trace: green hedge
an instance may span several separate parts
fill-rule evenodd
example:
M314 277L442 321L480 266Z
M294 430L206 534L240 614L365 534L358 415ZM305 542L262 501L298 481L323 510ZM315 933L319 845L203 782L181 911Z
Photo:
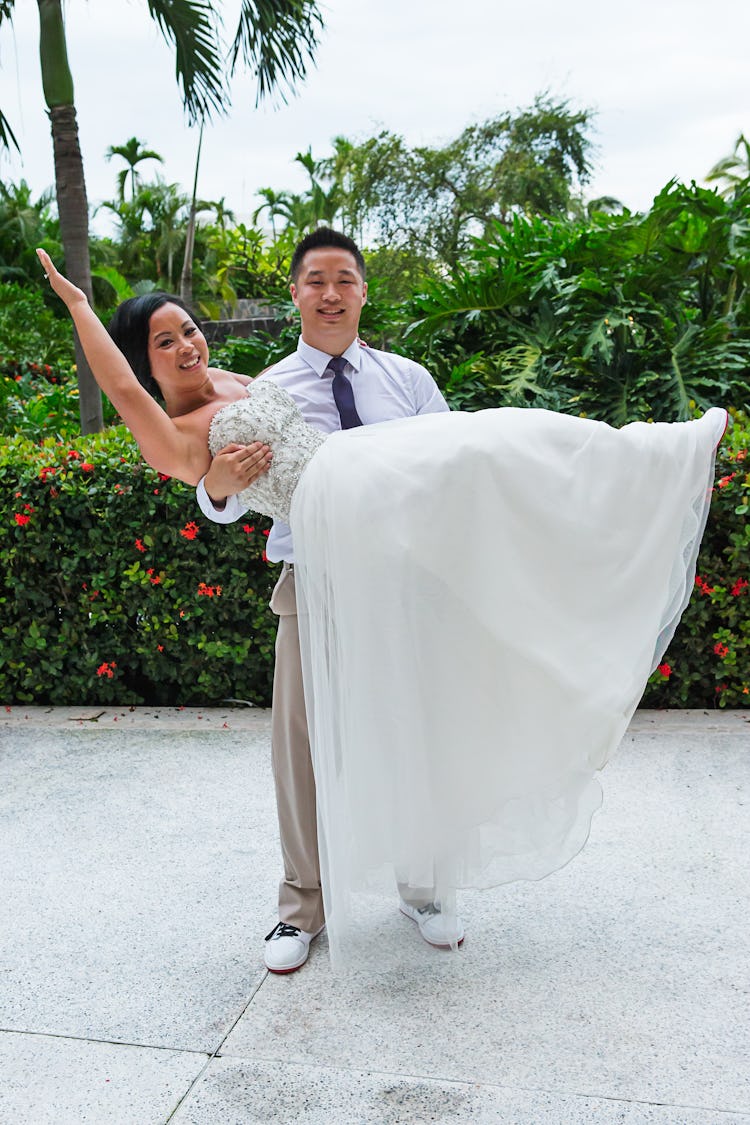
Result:
M695 590L671 645L659 669L652 676L642 701L644 707L750 707L750 420L740 412L732 412L730 425L718 452L714 495L698 562Z
M267 605L277 572L263 557L269 521L255 518L222 528L201 517L192 489L147 469L127 432L120 427L70 443L50 441L39 445L19 436L0 444L0 514L5 532L0 552L3 584L1 596L0 697L4 703L214 705L232 697L267 706L270 701L275 621Z
M41 446L19 436L0 444L0 518L5 529L0 554L4 583L1 594L0 698L4 703L212 705L234 697L265 705L270 701L275 619L266 606L278 571L263 559L268 521L253 518L222 528L201 517L191 489L145 468L131 439L121 427L71 443L47 442ZM736 414L719 452L714 499L699 561L697 586L670 649L647 689L642 703L651 707L750 707L750 429L747 418Z

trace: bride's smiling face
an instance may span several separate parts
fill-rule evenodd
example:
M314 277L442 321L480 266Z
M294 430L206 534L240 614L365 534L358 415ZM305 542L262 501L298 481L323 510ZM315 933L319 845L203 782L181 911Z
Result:
M173 303L165 303L151 314L148 332L148 358L152 374L165 396L191 390L205 382L208 369L208 346L204 335L185 310Z

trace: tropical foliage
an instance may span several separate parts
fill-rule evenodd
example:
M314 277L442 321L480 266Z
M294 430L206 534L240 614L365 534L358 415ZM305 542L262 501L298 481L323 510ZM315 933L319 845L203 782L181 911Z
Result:
M635 419L681 420L689 416L693 405L747 405L750 362L750 190L726 199L707 189L671 183L662 191L647 214L594 215L591 219L550 221L539 217L515 216L509 226L498 223L473 248L474 261L455 269L449 278L426 283L424 294L415 299L407 346L440 377L453 403L460 406L531 405L589 415L620 425Z
M364 240L370 286L360 331L369 344L400 351L431 368L455 407L537 406L597 417L619 425L635 419L679 420L709 405L729 406L734 422L719 452L716 489L692 601L643 701L652 706L750 705L750 475L747 469L750 354L750 186L742 143L716 169L716 190L670 182L643 215L624 211L615 200L581 201L588 165L584 117L539 99L521 122L499 118L471 128L444 149L409 151L401 140L385 134L359 144L337 137L330 157L296 154L310 184L300 195L263 188L253 222L238 222L224 201L192 199L160 170L149 180L138 169L159 156L137 137L108 150L125 162L108 208L116 223L112 238L91 240L93 295L103 318L122 297L154 287L177 288L192 212L199 215L192 256L196 303L206 316L225 317L239 299L265 299L279 314L274 331L225 341L211 348L215 364L253 375L294 348L299 324L287 291L290 256L300 235L326 220ZM0 516L6 529L2 602L5 650L0 658L0 685L10 699L62 701L63 683L70 685L70 699L218 702L230 694L265 701L271 672L270 631L265 601L273 574L263 564L262 522L218 531L197 517L192 491L150 474L120 430L81 439L74 353L65 310L39 281L33 247L41 242L60 254L60 224L49 196L34 197L25 182L0 185L0 342ZM403 178L413 174L411 216L388 190L388 156ZM472 162L475 183L434 194L452 161ZM231 557L248 548L245 585ZM237 633L234 623L250 616L254 636ZM431 219L445 228L430 235ZM118 421L107 403L107 422Z
M313 57L323 20L314 0L242 0L236 32L227 57L224 52L221 30L221 4L197 0L149 0L148 11L169 45L174 48L176 76L181 87L183 103L190 123L201 123L226 109L229 101L229 80L240 62L257 77L258 100L276 92L283 97L305 74L308 61ZM37 0L40 18L40 52L43 92L51 124L60 233L67 275L93 300L88 240L89 218L83 163L79 144L73 80L69 65L62 0ZM81 425L84 433L102 428L101 397L76 339ZM18 144L11 127L0 109L0 148ZM0 23L12 21L16 0L0 0Z

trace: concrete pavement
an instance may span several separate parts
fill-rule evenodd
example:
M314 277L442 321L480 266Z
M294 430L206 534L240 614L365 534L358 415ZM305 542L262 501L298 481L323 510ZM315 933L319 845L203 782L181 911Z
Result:
M13 708L0 714L0 1121L4 1125L254 1125L258 1123L448 1123L724 1125L750 1121L750 815L750 712L638 712L603 780L605 799L585 851L564 870L536 884L518 884L460 897L468 937L457 955L423 946L421 963L411 956L417 928L397 912L395 899L378 905L385 939L404 948L406 969L365 978L332 975L324 935L314 944L308 965L286 978L265 973L261 938L274 926L279 859L269 757L269 714L259 709Z

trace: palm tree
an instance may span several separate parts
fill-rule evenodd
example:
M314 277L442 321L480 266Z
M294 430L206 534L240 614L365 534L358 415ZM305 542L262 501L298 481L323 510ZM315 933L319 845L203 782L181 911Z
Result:
M289 192L281 192L278 197L275 214L286 221L286 225L300 236L315 229L318 224L311 197L309 192L303 195Z
M148 12L175 53L176 72L190 125L209 120L214 113L226 112L229 102L226 78L231 77L240 62L254 73L258 81L256 102L276 92L284 99L285 87L292 92L298 80L303 79L318 42L317 36L323 22L315 0L242 0L237 30L226 61L220 35L220 0L213 4L208 0L148 0ZM62 0L37 0L40 18L40 50L43 90L50 120L53 143L57 205L67 274L93 301L88 244L88 209L83 164L80 149L72 77L68 61ZM101 396L76 339L81 424L84 434L103 427ZM0 148L18 144L9 123L0 110ZM12 20L16 0L0 0L0 23Z
M136 171L136 166L146 160L151 159L163 163L162 156L158 152L141 147L145 143L135 137L131 137L122 145L109 146L105 154L106 159L110 160L115 156L119 156L126 161L127 167L118 173L118 191L120 200L124 200L126 183L130 178L131 200L135 198L140 177Z
M275 219L283 214L282 208L287 194L283 192L276 192L273 188L265 187L258 190L257 195L264 201L254 212L252 216L252 221L257 224L258 219L262 212L267 211L271 225L273 243L275 244L277 239L277 235L275 223Z
M167 183L158 176L155 182L141 187L137 199L138 204L149 217L152 234L152 250L156 267L157 277L161 288L173 289L174 280L174 255L184 246L185 236L185 226L190 207L190 198L180 191L179 185L175 183Z
M0 183L0 277L4 280L19 279L30 280L38 277L38 262L33 249L49 238L53 222L50 210L53 194L47 190L34 202L30 186L22 179L17 185Z
M747 185L750 180L750 141L741 133L735 143L733 153L715 164L706 177L706 183L719 182L723 185L719 193L724 197L728 199L732 197L736 191Z

